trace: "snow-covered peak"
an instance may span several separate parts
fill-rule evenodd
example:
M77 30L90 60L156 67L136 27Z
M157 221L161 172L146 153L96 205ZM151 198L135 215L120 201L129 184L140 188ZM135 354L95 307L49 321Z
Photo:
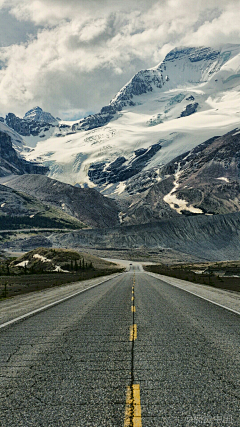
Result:
M111 101L109 105L119 112L123 107L136 105L141 103L139 96L153 91L164 92L168 90L187 87L209 81L212 76L220 70L226 62L240 52L240 45L227 45L215 49L208 47L179 47L174 49L167 54L163 62L153 68L139 71L118 93Z
M41 108L37 106L27 112L23 118L23 119L31 121L35 121L54 124L58 125L58 120L52 116L49 112L44 112Z

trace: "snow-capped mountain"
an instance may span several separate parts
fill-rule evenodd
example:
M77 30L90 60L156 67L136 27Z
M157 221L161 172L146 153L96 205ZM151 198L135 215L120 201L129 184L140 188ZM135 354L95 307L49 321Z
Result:
M126 193L127 184L126 180L140 173L144 180L149 179L153 183L161 180L160 168L177 156L195 147L199 144L217 135L221 136L239 126L240 116L239 94L240 84L240 45L226 45L218 49L206 48L177 48L170 52L161 64L154 68L138 72L120 91L112 100L108 106L103 107L100 113L70 124L62 122L55 128L51 137L45 134L41 141L39 137L35 149L25 155L28 160L41 161L50 168L49 176L65 182L85 186L95 187L105 194L117 195ZM154 171L150 179L148 171ZM139 185L137 191L142 191Z
M38 122L49 123L56 125L58 124L58 120L52 116L49 112L45 112L38 106L28 111L23 118L24 120L33 121L33 120Z
M48 139L52 137L65 136L68 132L72 132L71 124L63 122L59 119L54 118L50 113L44 111L39 107L35 107L26 113L23 118L18 117L12 113L7 114L6 118L0 117L0 124L5 123L9 130L13 130L23 137L26 144L30 147L35 147L39 140L44 140Z

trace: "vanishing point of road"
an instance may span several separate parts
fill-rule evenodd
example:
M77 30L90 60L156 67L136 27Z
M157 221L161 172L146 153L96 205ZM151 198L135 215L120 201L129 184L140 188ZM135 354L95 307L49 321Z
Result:
M0 329L1 366L0 391L0 427L7 427L168 427L193 427L197 426L226 427L240 427L240 345L239 314L171 285L163 280L143 272L137 264L129 270L60 303Z

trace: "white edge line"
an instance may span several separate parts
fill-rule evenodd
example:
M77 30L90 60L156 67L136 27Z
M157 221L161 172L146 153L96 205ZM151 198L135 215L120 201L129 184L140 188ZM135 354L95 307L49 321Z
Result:
M116 277L123 273L119 273L119 274L113 277L111 277L87 288L70 295L61 299L51 303L32 311L25 314L9 321L0 325L0 329L2 329L13 324L30 317L41 312L61 303L78 295L82 293L100 285Z
M238 315L240 315L240 312L237 311L228 307L211 300L195 293L186 289L182 288L182 287L175 284L170 283L166 281L165 282L171 286L177 287L177 288L189 293L200 298L218 306L234 313ZM164 282L164 280L159 277L154 276L149 272L145 272L150 275L152 275L151 276L163 281ZM152 274L156 274L158 273L154 273ZM181 280L180 278L179 280ZM223 290L222 288L221 290Z

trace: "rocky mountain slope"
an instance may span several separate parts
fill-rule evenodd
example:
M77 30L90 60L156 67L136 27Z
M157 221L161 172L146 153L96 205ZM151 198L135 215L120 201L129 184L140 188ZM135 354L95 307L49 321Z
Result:
M171 207L179 213L201 213L214 214L235 212L240 210L240 131L235 130L221 137L212 139L200 145L182 157L182 159L176 159L174 163L175 168L173 189L164 197L164 201L168 203Z
M66 184L56 180L51 179L45 176L27 175L11 178L6 182L8 186L16 190L23 191L29 195L35 196L41 201L55 207L60 208L64 212L92 227L107 227L119 225L119 218L118 214L120 210L116 201L102 195L97 191L93 189L84 189Z
M138 150L151 151L152 147L161 146L155 153L137 168L131 168L132 176L138 175L140 168L144 172L166 164L176 157L217 135L221 136L239 126L240 45L227 45L214 49L205 47L199 48L177 48L170 52L161 64L152 69L140 71L131 80L113 99L108 106L103 107L100 113L87 117L70 125L61 121L50 138L47 134L41 139L33 139L38 144L26 155L28 159L43 161L50 169L49 176L72 184L78 183L83 186L95 187L104 194L118 196L125 188L126 180L130 175L121 172L120 169L129 169L129 164L133 162ZM158 175L154 182L158 181Z
M60 209L48 205L41 202L35 197L30 196L26 194L12 189L4 185L0 185L0 230L9 230L39 228L79 229L84 227L84 224L75 218L73 218Z
M146 222L153 222L163 218L174 217L180 215L195 215L199 214L214 215L240 211L240 131L234 130L221 137L215 137L208 140L173 160L161 168L143 172L126 181L125 193L132 195L132 202L121 215L122 222L126 224L138 224ZM153 184L157 177L158 182Z
M177 252L189 254L203 260L216 260L239 259L240 247L240 212L231 214L208 216L201 215L188 217L178 216L178 217L147 224L131 226L126 226L97 230L85 230L64 234L63 236L53 235L49 238L53 247L60 246L79 248L93 247L101 249L113 249L150 248L158 250L169 248L175 249Z
M26 160L19 156L15 150L12 145L12 140L10 136L6 133L0 130L0 177L5 176L12 174L18 175L26 173L37 174L45 174L48 172L48 168L44 166L31 162L26 161Z

